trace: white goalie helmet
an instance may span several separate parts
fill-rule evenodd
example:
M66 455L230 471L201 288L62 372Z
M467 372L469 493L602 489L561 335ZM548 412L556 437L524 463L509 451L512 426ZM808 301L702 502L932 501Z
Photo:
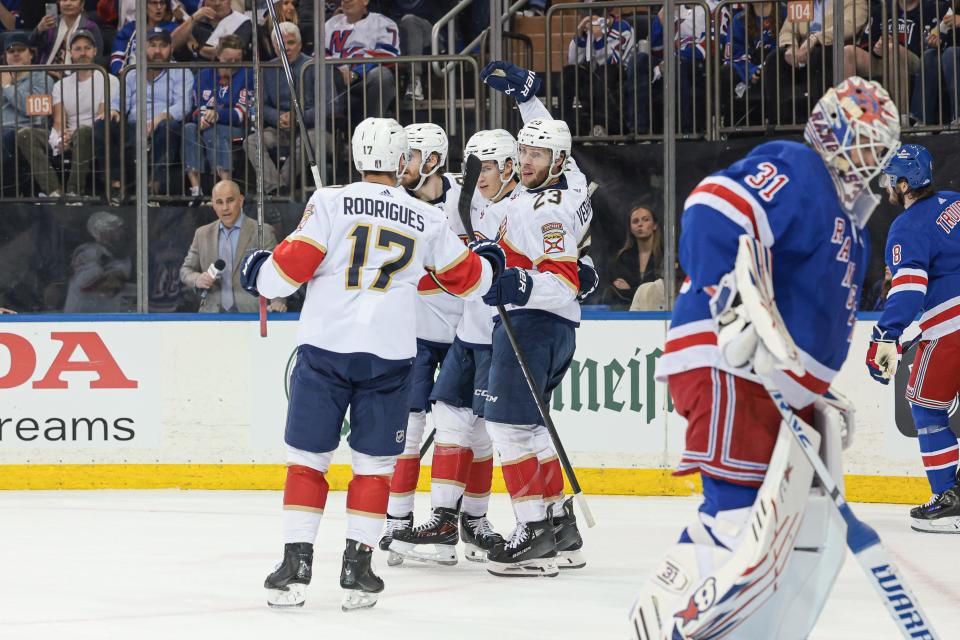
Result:
M507 186L517 173L519 169L518 148L517 140L507 131L503 129L477 131L468 141L464 149L464 159L469 155L476 155L480 161L495 161L501 175L501 186L493 200L497 201ZM506 166L506 160L512 160L512 173L506 178L502 177Z
M354 165L359 172L394 172L399 180L410 157L410 148L405 130L396 120L389 118L367 118L360 123L354 131L352 139L352 151Z
M421 162L419 172L420 178L413 191L421 189L427 178L435 173L445 164L448 151L448 139L446 133L440 126L430 123L408 124L405 129L411 150L419 150L421 154ZM427 173L423 173L423 167L433 153L437 153L439 157L437 164Z
M830 171L843 205L862 228L881 199L871 192L869 183L880 174L882 169L900 146L900 122L898 109L884 88L877 82L853 76L827 91L814 106L805 129L805 139L820 154ZM873 160L870 164L863 161L871 156Z
M537 187L541 187L548 182L560 176L565 166L566 161L557 173L553 173L553 166L559 158L561 153L565 153L565 158L569 158L572 146L572 137L566 121L546 118L537 118L525 124L517 136L519 145L546 148L552 150L551 165L544 183Z

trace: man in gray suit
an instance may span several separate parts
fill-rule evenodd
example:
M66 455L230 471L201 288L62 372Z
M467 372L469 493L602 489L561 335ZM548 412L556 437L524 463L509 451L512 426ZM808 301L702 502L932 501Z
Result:
M200 303L199 312L258 312L258 301L245 292L240 285L240 267L243 254L256 246L257 234L256 222L242 214L244 199L237 184L231 180L223 180L216 184L212 192L212 205L219 220L199 227L196 231L191 245L180 271L180 280L186 286L198 291L207 290L208 294ZM265 223L263 237L263 248L271 249L278 243L273 228ZM218 280L206 272L217 259L223 259L226 265ZM287 311L284 297L271 300L267 309L279 312Z

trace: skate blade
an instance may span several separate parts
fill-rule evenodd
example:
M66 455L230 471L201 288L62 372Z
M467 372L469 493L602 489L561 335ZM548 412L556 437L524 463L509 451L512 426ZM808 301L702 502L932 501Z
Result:
M286 590L276 589L267 589L267 604L272 608L282 608L303 607L305 600L305 591L306 585L302 584L290 584Z
M557 565L559 569L576 569L583 568L586 564L586 560L581 551L579 550L559 551L558 550Z
M387 565L392 567L395 566L399 566L403 564L404 558L399 554L394 551L388 549Z
M486 570L493 575L504 577L555 577L559 575L559 571L556 558L541 558L515 563L506 564L490 561L490 567Z
M947 517L934 520L930 520L910 518L911 528L916 531L926 533L951 534L960 534L960 517Z
M367 592L357 589L346 590L341 605L342 612L347 612L361 609L372 608L377 602L379 594Z
M464 558L470 562L484 563L488 562L488 551L472 544L466 543L464 545Z
M457 564L458 560L455 546L451 545L425 544L418 545L394 539L391 543L390 549L391 553L395 553L404 559L445 566L452 566Z

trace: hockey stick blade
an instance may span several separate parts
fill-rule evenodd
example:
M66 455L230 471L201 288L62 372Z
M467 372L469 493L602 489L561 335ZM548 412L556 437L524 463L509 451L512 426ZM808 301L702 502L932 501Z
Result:
M813 467L816 476L824 490L834 503L847 526L847 544L902 635L906 639L938 640L939 636L934 630L915 595L909 588L882 545L879 535L874 529L856 517L816 450L803 432L802 424L773 382L763 375L761 380L787 427L801 446L805 456Z
M474 231L471 218L471 206L482 165L481 160L476 156L470 153L465 160L463 176L463 182L458 202L458 212L462 223L471 241L474 240Z

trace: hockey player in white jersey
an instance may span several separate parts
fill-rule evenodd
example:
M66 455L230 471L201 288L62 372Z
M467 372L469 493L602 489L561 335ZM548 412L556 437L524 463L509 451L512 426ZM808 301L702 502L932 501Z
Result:
M404 558L447 565L457 563L456 544L463 540L466 560L485 562L490 551L503 540L486 517L493 472L492 444L483 419L491 352L493 324L490 308L480 299L465 302L464 311L456 330L456 337L444 360L430 399L434 402L433 417L437 431L431 474L431 519L413 529L396 533L389 550ZM476 155L481 162L481 170L477 184L480 201L475 200L470 213L476 239L495 239L509 204L508 198L518 183L515 171L519 165L516 139L506 130L479 131L469 139L463 156ZM466 233L458 217L456 225L459 232Z
M353 477L347 491L347 532L340 583L345 591L343 610L373 606L384 582L372 572L371 555L382 531L395 459L403 450L409 403L410 373L416 351L415 310L418 284L425 270L453 294L467 298L485 292L502 267L503 253L494 243L473 243L471 252L450 229L442 212L411 197L397 185L410 154L406 133L393 119L368 118L359 124L352 138L353 161L363 180L345 187L319 189L313 195L296 230L271 252L257 249L244 258L240 282L252 295L287 296L307 282L307 292L298 327L298 358L292 376L285 434L288 456L283 518L284 560L264 581L271 606L302 606L311 575L313 547L329 489L325 476L340 439L340 429L349 406Z
M419 288L420 296L417 302L417 353L413 367L409 418L404 452L400 455L392 478L385 530L380 542L380 549L388 551L394 531L412 528L414 500L420 469L420 450L430 405L429 399L437 372L453 341L464 307L462 300L445 292L429 277L425 275ZM441 172L448 155L448 139L443 129L436 124L424 123L405 126L412 156L402 177L402 185L412 196L441 210L448 220L448 225L464 239L458 212L458 203L462 181L459 175ZM395 553L390 553L388 559L390 565L400 564L403 560ZM483 197L475 196L479 204Z
M580 322L578 245L587 235L592 213L586 178L570 155L572 140L566 122L554 120L535 94L540 81L535 73L498 60L486 66L480 76L490 87L516 98L525 124L518 134L521 188L515 189L507 201L510 205L498 238L507 255L508 267L483 298L488 305L504 305L540 391L546 397L560 384L575 351L575 330ZM578 568L585 565L571 499L563 502L563 475L557 455L502 324L496 320L492 342L492 356L484 414L488 429L501 458L502 471L519 522L509 540L489 553L490 573L501 576L557 576L559 568Z
M813 483L814 471L796 436L810 443L842 490L841 450L853 431L850 405L832 399L828 388L847 357L869 250L866 222L880 200L869 185L899 145L899 116L895 105L880 84L852 76L827 91L814 106L805 130L806 143L778 140L763 142L742 159L703 179L685 201L679 243L680 264L688 275L677 301L656 375L667 382L677 413L686 420L685 445L677 474L700 473L704 502L652 576L643 584L630 616L632 636L644 640L731 638L797 640L808 638L844 561L847 527L831 497ZM773 385L801 423L802 434L791 434L765 385ZM852 530L848 538L854 546L862 533ZM918 618L918 637L929 637ZM905 619L912 603L905 597Z

